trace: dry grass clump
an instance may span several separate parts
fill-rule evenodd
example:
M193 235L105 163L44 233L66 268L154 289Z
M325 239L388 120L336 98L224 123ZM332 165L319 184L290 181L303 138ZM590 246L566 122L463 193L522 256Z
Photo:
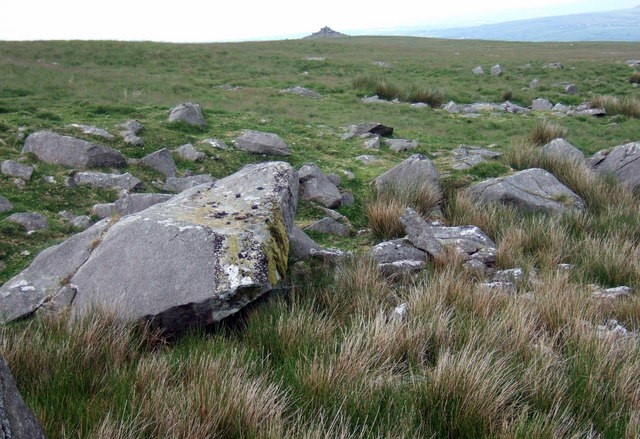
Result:
M596 96L590 103L591 108L604 108L607 114L612 115L622 115L634 118L640 118L640 99L636 96L625 96L621 98L608 95Z
M629 82L632 84L640 84L640 71L634 71L632 75L629 79Z
M569 132L565 127L549 121L547 119L538 121L528 136L528 140L535 145L544 145L557 138L565 138Z
M402 95L403 100L414 103L425 103L434 108L438 108L442 104L444 97L442 90L425 86L419 86L415 85L408 88Z
M360 90L369 95L376 95L382 99L392 100L398 97L401 93L400 88L394 83L383 77L368 75L357 75L352 81L352 87L357 90Z

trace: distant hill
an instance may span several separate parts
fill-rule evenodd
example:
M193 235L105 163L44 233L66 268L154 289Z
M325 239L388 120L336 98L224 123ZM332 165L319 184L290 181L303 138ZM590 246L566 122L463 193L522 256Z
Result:
M459 39L473 39L538 42L563 41L640 41L640 5L635 8L603 12L556 16L469 27L415 31L410 33L415 36L424 36Z

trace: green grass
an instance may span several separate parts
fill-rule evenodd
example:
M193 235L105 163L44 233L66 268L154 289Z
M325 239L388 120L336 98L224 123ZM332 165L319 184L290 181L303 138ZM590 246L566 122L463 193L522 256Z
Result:
M127 146L119 139L106 143L131 158L190 142L207 155L203 164L177 160L179 170L225 177L250 162L278 159L207 147L198 141L213 136L229 144L244 128L278 133L291 147L294 167L312 161L327 173L343 175L342 188L355 194L356 204L339 209L359 231L370 226L367 208L375 204L370 181L415 152L433 156L442 176L444 223L480 226L498 245L498 267L538 269L538 282L523 282L515 295L484 292L477 276L451 261L438 261L406 284L387 280L363 254L383 236L402 236L402 230L381 233L366 231L349 238L313 235L321 244L351 251L357 255L333 271L320 263L306 263L289 288L274 294L225 323L169 341L145 328L121 322L103 312L69 325L64 320L37 318L0 328L0 352L10 363L22 393L51 438L226 438L605 437L637 437L640 430L639 344L599 338L595 326L614 318L631 330L640 330L640 304L636 297L610 304L592 301L587 283L640 288L640 216L637 196L573 162L552 161L541 155L538 147L560 134L586 154L639 139L638 122L622 103L637 101L639 90L629 85L629 70L624 61L638 56L638 43L570 43L536 44L384 37L358 37L326 41L301 40L223 44L175 44L104 42L0 42L0 157L37 166L25 188L16 187L10 177L0 176L0 192L20 211L37 211L49 217L50 229L29 235L3 220L13 212L0 214L0 282L5 282L28 265L39 251L69 236L73 231L57 217L61 210L87 215L94 203L115 201L117 193L64 185L71 169L43 164L20 154L24 135L44 128L78 136L67 123L92 124L116 133L114 126L134 117L144 123L145 148ZM533 166L548 169L585 200L587 211L559 216L521 216L511 208L478 205L461 191L471 183ZM618 105L603 118L484 114L475 120L429 108L412 108L408 102L497 102L507 99L524 106L537 97L574 105L604 96ZM373 165L363 165L354 157L366 153L362 139L340 140L346 126L368 120L395 127L394 137L418 140L416 151L397 154L382 146ZM489 146L506 154L500 161L483 163L465 171L452 171L448 152L461 144ZM200 102L209 125L203 129L165 123L169 108L184 101ZM434 198L393 191L381 204L389 208L391 198L428 212ZM404 101L393 105L365 105L359 98L376 90ZM303 226L324 215L310 203L301 201L295 222ZM499 62L506 69L502 77L473 77L470 68ZM124 169L142 179L150 192L159 175L133 163ZM322 93L322 100L279 93L282 88L301 85ZM404 322L387 318L395 306L406 302L410 313ZM577 83L581 94L567 97L556 83ZM542 68L551 59L568 67L560 71ZM574 264L574 271L558 272L557 263ZM542 83L535 91L527 86L536 77ZM392 64L383 73L374 60ZM225 84L241 87L233 91L219 87ZM349 181L342 171L355 174Z

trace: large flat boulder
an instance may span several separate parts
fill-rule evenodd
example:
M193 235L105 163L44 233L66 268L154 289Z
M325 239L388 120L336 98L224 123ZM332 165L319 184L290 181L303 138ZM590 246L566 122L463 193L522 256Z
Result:
M45 439L44 433L33 413L24 402L17 388L15 381L7 364L4 358L0 357L0 438L5 439Z
M437 169L431 160L425 156L420 154L414 154L396 166L377 177L374 181L375 186L379 189L386 185L395 186L407 186L411 187L425 183L429 183L439 188L439 174Z
M583 200L567 187L560 182L551 174L544 170L535 168L521 171L509 176L491 179L476 184L467 189L468 194L473 198L486 202L497 202L514 207L523 212L537 212L560 213L572 209L583 210L585 206Z
M276 134L249 130L245 130L242 135L235 139L235 144L237 148L246 151L250 153L286 156L291 155L291 151L288 145Z
M83 168L102 167L122 167L126 166L126 161L123 155L119 152L106 146L67 136L63 136L50 131L40 131L30 135L26 138L22 153L34 153L38 159L46 163L66 166Z
M590 160L595 170L603 174L613 175L620 183L626 185L634 190L640 188L640 142L633 142L626 144L617 146L609 151L602 151L596 154L595 158Z

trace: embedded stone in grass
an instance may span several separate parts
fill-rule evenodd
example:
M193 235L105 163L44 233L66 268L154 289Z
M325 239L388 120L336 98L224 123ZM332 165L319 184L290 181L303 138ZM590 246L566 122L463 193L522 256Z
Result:
M574 84L569 84L565 86L565 93L569 95L574 95L578 93L579 91L578 87Z
M459 147L451 151L453 155L454 164L452 169L461 170L466 170L480 163L500 157L502 154L496 151L485 149L475 146L460 145Z
M325 217L304 228L305 231L312 231L320 233L337 235L345 237L351 235L351 229L343 224L329 217Z
M137 120L133 119L125 122L121 124L117 125L117 127L126 132L130 132L134 135L138 135L144 130L144 126Z
M163 190L174 193L179 193L196 186L207 183L212 183L217 180L208 174L202 174L186 177L168 177L163 187Z
M376 162L380 159L376 156L372 155L361 155L354 158L364 164L371 164Z
M218 149L225 150L229 149L228 145L224 142L218 139L212 138L206 138L208 139L204 139L199 142L200 143L206 144L214 148Z
M558 62L551 62L544 65L543 68L548 69L564 69L564 65L562 63Z
M563 160L584 161L584 154L578 149L563 138L557 138L545 145L541 150L543 154L554 158L558 160Z
M162 149L154 152L142 158L140 162L146 166L152 168L168 177L175 177L177 169L175 163L171 154L167 148Z
M89 217L85 215L80 215L71 219L70 223L75 229L80 230L85 230L92 226L93 222L90 217Z
M6 221L18 224L22 226L27 232L48 228L48 222L47 217L43 215L38 213L30 212L18 212L20 213L15 213L8 217Z
M28 136L23 147L22 153L34 153L38 159L46 163L74 167L86 168L97 167L122 167L126 166L126 161L124 157L120 152L108 147L67 136L63 136L49 131L39 131Z
M553 107L552 103L549 100L541 98L537 98L532 101L532 110L537 111L551 111Z
M418 142L414 140L404 139L385 139L385 143L391 151L398 153L397 152L409 151L414 149L418 147Z
M561 183L551 174L545 170L533 168L521 171L509 176L490 179L476 184L467 189L467 193L472 197L483 202L496 202L511 206L525 212L538 212L561 213L570 209L583 210L585 206L583 200L566 186Z
M424 251L416 247L406 238L403 238L395 240L383 242L371 248L369 255L379 263L390 263L405 260L412 260L424 262L427 258L427 253Z
M3 213L9 211L13 209L13 205L10 203L8 199L2 196L0 196L0 213Z
M20 178L27 181L31 179L32 174L34 170L34 167L29 165L24 165L11 160L4 160L0 168L0 172L4 175Z
M294 86L296 87L288 88L281 90L281 93L299 95L299 96L315 98L321 98L322 96L318 93L314 91L304 87L298 86Z
M486 74L481 66L477 66L472 69L472 73L477 76Z
M109 141L113 141L116 137L105 130L94 126L79 124L72 123L67 126L74 128L84 134L95 136Z
M200 105L189 102L187 102L171 109L169 113L168 120L169 123L180 122L186 123L186 124L202 128L206 127L207 123L202 113Z
M633 190L640 188L640 142L632 142L627 144L617 146L608 151L601 151L597 153L589 161L595 170L600 173L606 175L612 175L622 184L627 186Z
M374 181L375 186L379 189L386 185L402 187L404 186L413 187L419 184L427 183L434 185L437 189L439 186L439 174L437 169L431 160L425 156L420 154L414 154L396 166L377 177Z
M235 144L238 149L246 151L250 153L286 156L291 155L291 151L288 145L276 134L250 130L245 130L242 135L235 139Z
M202 162L205 158L205 154L201 152L197 151L193 145L189 143L182 145L175 150L178 156L183 159L194 162Z
M342 199L341 195L335 184L314 164L304 164L298 172L299 181L301 186L301 197L306 200L316 201L326 207L331 208L339 207Z
M502 66L498 64L493 66L492 66L490 71L492 76L501 76L504 72L504 70Z
M354 137L370 135L386 137L392 135L394 130L392 127L389 127L379 123L363 123L356 125L351 125L346 132L342 137L343 140L347 140Z
M308 259L312 256L312 250L320 251L322 247L314 241L303 231L298 227L294 225L289 235L289 241L290 245L289 258L293 261Z
M77 185L86 185L97 188L108 189L125 190L130 191L142 189L144 187L144 183L139 179L128 172L124 174L112 174L93 172L78 172L73 175L71 179L72 184Z

